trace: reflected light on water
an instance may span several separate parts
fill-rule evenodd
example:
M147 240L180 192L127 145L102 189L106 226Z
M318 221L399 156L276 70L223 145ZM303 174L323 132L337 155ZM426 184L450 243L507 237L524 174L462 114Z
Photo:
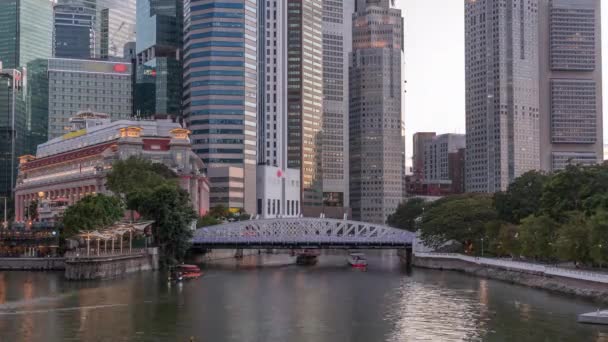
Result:
M479 340L484 333L483 323L479 318L479 305L469 292L459 291L427 284L413 283L405 280L398 292L399 303L385 318L395 323L395 330L389 337L388 341L462 341Z

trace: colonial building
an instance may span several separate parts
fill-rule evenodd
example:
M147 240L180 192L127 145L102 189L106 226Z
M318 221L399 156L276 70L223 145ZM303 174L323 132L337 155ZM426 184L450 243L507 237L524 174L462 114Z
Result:
M156 162L163 163L178 174L182 188L189 192L191 201L199 215L204 215L209 207L209 185L206 175L202 172L204 165L201 159L191 151L190 132L179 125L168 120L140 121L122 120L111 122L107 114L83 113L71 120L74 129L65 135L39 145L36 156L27 155L20 158L19 174L17 179L15 209L15 221L24 222L27 205L34 200L61 200L70 205L89 194L110 192L106 187L106 177L115 161L137 156Z

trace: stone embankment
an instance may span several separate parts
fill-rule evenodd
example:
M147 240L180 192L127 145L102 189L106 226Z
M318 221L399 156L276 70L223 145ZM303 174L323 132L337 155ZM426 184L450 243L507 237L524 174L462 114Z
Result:
M128 253L96 256L76 255L69 255L66 257L65 278L69 280L90 280L118 278L130 273L154 270L158 269L159 263L158 248L146 248L148 249L134 250Z
M0 258L0 270L29 271L40 271L61 270L65 269L65 258L46 258L24 257L22 258Z
M608 274L573 270L528 263L486 258L479 258L456 254L434 253L416 253L413 262L414 267L444 270L458 271L486 278L499 280L530 287L586 298L604 304L608 304Z

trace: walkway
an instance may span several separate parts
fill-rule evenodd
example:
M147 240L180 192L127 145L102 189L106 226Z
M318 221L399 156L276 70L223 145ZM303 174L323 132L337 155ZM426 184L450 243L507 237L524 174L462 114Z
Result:
M460 254L450 253L415 253L415 258L423 258L448 259L459 260L480 265L497 267L512 270L540 273L546 276L557 276L574 279L590 281L608 284L608 274L585 271L572 270L556 267L537 264L500 259L473 257Z

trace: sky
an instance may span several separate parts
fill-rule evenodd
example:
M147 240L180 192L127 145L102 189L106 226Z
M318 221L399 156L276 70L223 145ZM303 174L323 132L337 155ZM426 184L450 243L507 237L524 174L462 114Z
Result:
M464 0L397 0L398 6L402 9L405 20L405 73L406 85L405 104L406 146L409 166L412 153L412 136L415 132L432 131L439 133L465 133L465 75L464 44ZM608 144L608 20L608 4L603 4L602 8L603 28L602 37L604 109L604 142Z

